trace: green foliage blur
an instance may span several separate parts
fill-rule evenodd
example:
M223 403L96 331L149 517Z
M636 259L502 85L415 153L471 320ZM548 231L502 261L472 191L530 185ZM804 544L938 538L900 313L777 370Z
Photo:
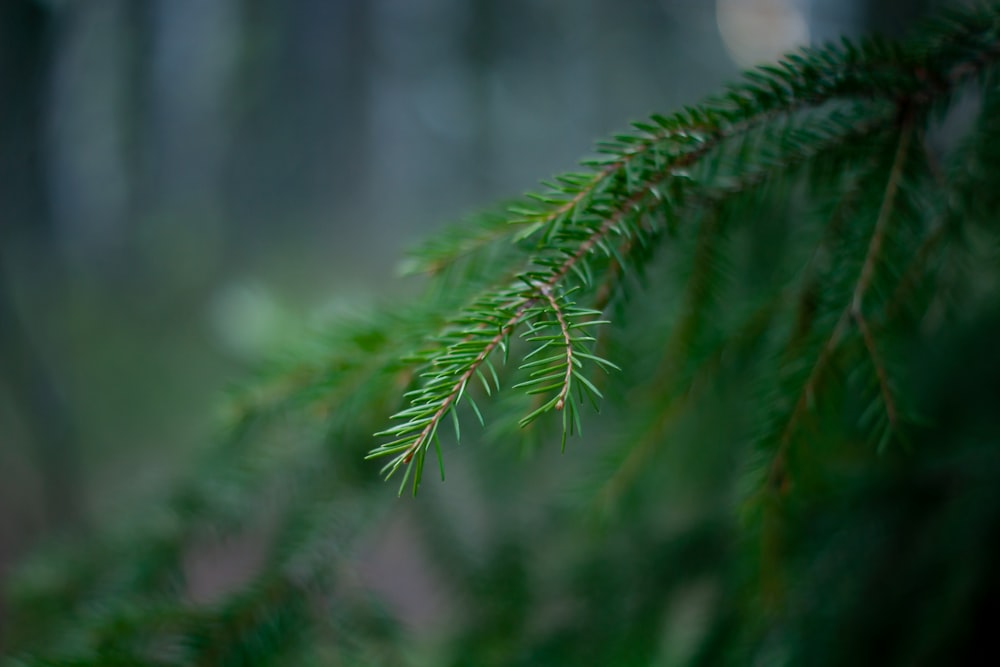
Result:
M55 496L47 510L66 524L19 562L5 582L4 665L711 665L972 665L990 656L1000 581L993 566L1000 552L1000 351L1000 268L995 213L1000 184L1000 7L985 5L939 12L904 42L870 39L801 50L694 106L648 119L600 143L578 171L430 237L403 262L413 284L409 297L358 299L303 327L292 326L265 288L238 285L214 303L217 326L234 349L278 348L225 394L216 439L184 455L188 472L170 475L153 501L109 493L97 526L87 527ZM13 330L31 317L2 320L8 353L16 341L20 372L45 379L52 365L29 330ZM57 392L41 381L28 407L65 415ZM67 448L69 427L53 421L52 440ZM55 466L47 480L72 479L73 469Z

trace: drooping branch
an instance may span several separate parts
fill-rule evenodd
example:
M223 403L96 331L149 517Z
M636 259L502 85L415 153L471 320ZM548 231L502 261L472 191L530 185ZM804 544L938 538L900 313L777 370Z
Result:
M614 140L598 145L603 156L583 163L594 170L589 173L574 173L558 176L545 192L530 194L528 200L509 207L506 214L489 214L441 248L428 248L411 262L411 270L437 273L458 260L508 238L523 239L558 227L561 222L587 213L591 201L621 176L627 189L643 189L643 179L635 174L667 167L672 150L713 137L724 138L774 118L817 107L835 100L897 100L907 98L927 103L976 76L1000 57L1000 47L994 46L965 59L956 55L943 64L943 74L933 74L926 66L916 67L906 54L893 52L884 44L873 43L854 46L831 45L790 54L780 67L764 67L747 73L745 82L730 88L727 93L704 104L669 117L653 116L650 122L635 123L636 133L617 135ZM957 43L988 31L988 24L970 27L968 35L947 35L948 41Z
M383 470L389 474L417 459L418 469L441 420L461 403L469 379L478 374L490 391L481 368L489 370L498 389L500 382L489 358L539 304L549 303L576 283L587 292L596 289L602 303L625 268L634 236L656 232L654 211L659 207L680 214L679 199L689 194L722 200L818 154L823 148L866 133L888 122L882 111L888 101L922 104L950 93L952 88L991 62L992 56L975 58L951 51L932 68L914 66L925 54L875 41L806 51L788 57L780 67L763 67L748 74L744 83L704 105L669 117L653 116L653 123L637 124L638 134L621 135L598 147L603 156L585 163L593 171L560 176L542 192L496 218L496 227L453 246L451 260L445 251L431 264L438 269L481 243L491 245L514 223L518 242L533 241L533 251L522 245L528 263L514 281L485 292L483 298L452 321L458 325L476 321L474 328L444 333L444 344L422 359L429 365L424 386L409 393L412 405L393 417L404 422L380 433L395 439L375 449L370 456L395 456ZM875 261L880 255L899 174L892 174L851 301L847 304L818 355L780 435L775 469L781 467L786 446L810 401L823 372L853 322L865 316L860 306L874 276ZM692 167L711 154L715 160L730 159L736 173L717 184L711 164L704 183L691 177ZM574 371L572 362L562 370L564 380L556 399L540 406L541 412L566 406ZM768 151L746 164L742 157L747 146L760 152L762 140ZM849 104L846 114L836 105L820 109L836 99ZM486 315L501 303L503 316ZM608 264L590 260L604 255Z
M847 332L853 320L863 320L864 315L862 309L865 297L871 285L880 259L888 227L893 216L894 207L914 127L914 114L911 107L904 111L897 147L877 218L860 272L849 301L841 313L815 360L808 375L801 388L793 408L778 439L777 450L770 467L769 480L773 487L784 486L785 467L788 448L799 423L806 413L816 394L821 377Z

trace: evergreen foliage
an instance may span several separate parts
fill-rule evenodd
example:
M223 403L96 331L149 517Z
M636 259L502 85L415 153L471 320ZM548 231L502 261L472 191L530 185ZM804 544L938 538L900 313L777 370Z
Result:
M991 646L987 620L1000 599L995 560L1000 553L1000 371L996 202L1000 186L1000 10L993 4L941 13L903 44L877 39L808 48L751 72L719 96L666 117L658 115L599 145L580 171L559 176L532 194L445 232L410 254L406 269L427 276L424 298L334 323L309 347L276 364L232 397L233 426L204 468L163 506L82 549L54 548L27 563L12 583L11 665L453 664L462 665L967 664L975 650ZM397 621L391 604L358 584L356 571L371 533L401 502L408 545L427 562L425 578L441 590L440 628L422 633ZM196 564L220 541L261 556L242 581L214 597L198 590ZM418 498L399 500L374 478L372 463ZM454 459L459 494L424 479L431 469L442 478ZM471 520L484 525L479 539L463 533ZM515 448L539 463L513 462Z

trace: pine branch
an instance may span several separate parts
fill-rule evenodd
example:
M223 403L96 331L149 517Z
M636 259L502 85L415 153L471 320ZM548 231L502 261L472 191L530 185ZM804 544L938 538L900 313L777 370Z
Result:
M1000 47L954 56L943 75L932 75L928 69L913 66L918 57L909 55L888 42L871 39L856 45L849 42L789 54L779 66L764 66L746 73L747 82L731 87L726 95L669 117L654 115L650 122L633 123L638 133L617 135L614 140L599 145L599 152L608 156L584 161L584 165L594 168L591 173L571 173L557 176L546 191L529 194L527 200L508 206L508 215L485 215L453 233L455 237L447 242L441 237L415 254L407 270L436 273L453 263L512 234L510 224L522 225L514 239L526 239L541 231L544 237L566 220L587 213L592 201L624 179L627 187L641 184L642 161L650 160L654 169L661 169L672 148L681 148L710 136L740 133L739 124L755 125L781 115L820 106L834 99L901 99L930 100L974 77L1000 57ZM944 45L934 45L939 50L991 31L995 19L989 14L981 16L962 16L957 20L965 29L960 36L946 32Z
M579 266L585 257L597 248L608 249L603 240L614 231L625 232L620 226L636 206L648 195L648 191L640 190L630 196L580 242L576 233L564 232L556 239L575 246L555 248L558 253L552 258L539 257L536 261L540 268L523 273L520 278L527 288L515 286L497 295L487 296L477 305L480 309L470 309L465 317L474 324L474 329L459 331L457 343L453 343L444 354L431 362L444 368L440 371L424 372L430 383L412 393L411 407L396 414L395 419L405 419L404 423L377 433L378 436L391 436L392 440L374 449L367 458L390 456L394 457L383 467L383 473L391 477L401 466L415 464L414 493L420 484L424 457L430 444L435 441L443 474L443 463L440 459L440 448L435 439L438 427L446 415L460 404L469 380L486 364L491 353L507 339L535 305L553 291L571 272L576 271L585 282L589 282ZM682 168L703 155L715 143L706 141L700 148L680 156L674 161L672 169ZM488 314L491 307L497 308L500 303L506 304L499 310L512 312L491 338L482 338L484 331L497 325L496 318ZM409 466L400 488L401 493L410 473ZM556 402L552 402L542 413L555 408Z
M848 304L844 308L815 360L789 416L777 441L777 449L769 469L768 477L769 485L775 489L787 489L786 466L787 452L800 421L804 417L815 397L822 376L845 335L852 320L864 322L863 306L865 297L872 283L893 211L895 201L914 127L914 114L912 109L906 108L900 130L898 144L878 215L863 263ZM891 412L893 424L895 420L894 407L888 408ZM888 378L884 384L888 387Z
M886 96L887 88L871 86L878 76L861 77L867 62L881 68L884 58L898 62L898 78L889 89L895 93L921 94L925 80L907 76L909 56L875 42L856 50L848 45L843 53L806 51L802 56L789 58L782 68L763 68L748 75L750 83L733 89L721 101L668 118L654 117L655 125L639 125L643 136L621 135L601 149L610 156L590 163L597 170L590 175L570 174L557 178L546 193L531 196L538 205L511 208L516 221L526 225L518 239L539 235L532 266L518 277L526 287L507 288L491 296L510 306L508 320L496 323L475 307L462 317L479 318L478 329L499 327L493 336L483 336L476 331L464 331L457 344L465 350L449 349L432 365L447 361L446 367L422 374L431 384L412 393L411 406L394 417L404 422L377 434L393 438L371 451L370 457L393 456L382 470L389 477L404 465L415 464L414 491L420 482L424 453L434 441L443 473L439 444L435 440L440 421L459 405L468 382L485 365L495 374L488 357L515 330L537 303L542 302L572 274L584 288L593 288L595 268L588 259L597 250L614 265L625 264L609 237L613 233L628 238L641 232L649 211L648 198L667 202L679 196L681 180L670 180L718 148L774 120L846 95ZM816 378L807 381L802 396L789 422L795 425ZM532 413L531 418L565 403L565 396ZM814 137L802 137L795 145L814 147L823 142ZM843 139L844 124L831 116L835 130L829 134ZM835 326L831 347L837 347L844 325ZM968 75L964 62L954 68L956 80ZM837 69L836 55L847 59L849 66ZM489 309L492 300L488 297L475 306ZM672 198L662 188L665 184L675 192ZM847 122L847 129L857 132L859 127ZM866 284L871 278L864 275L859 284ZM791 151L790 159L803 159ZM787 168L788 159L777 161Z

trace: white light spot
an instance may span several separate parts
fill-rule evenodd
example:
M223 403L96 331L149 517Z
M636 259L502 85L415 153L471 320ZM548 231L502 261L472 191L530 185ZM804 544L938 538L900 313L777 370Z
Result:
M717 22L725 47L735 62L743 68L775 60L783 54L809 42L809 27L801 11L792 0L717 0Z

